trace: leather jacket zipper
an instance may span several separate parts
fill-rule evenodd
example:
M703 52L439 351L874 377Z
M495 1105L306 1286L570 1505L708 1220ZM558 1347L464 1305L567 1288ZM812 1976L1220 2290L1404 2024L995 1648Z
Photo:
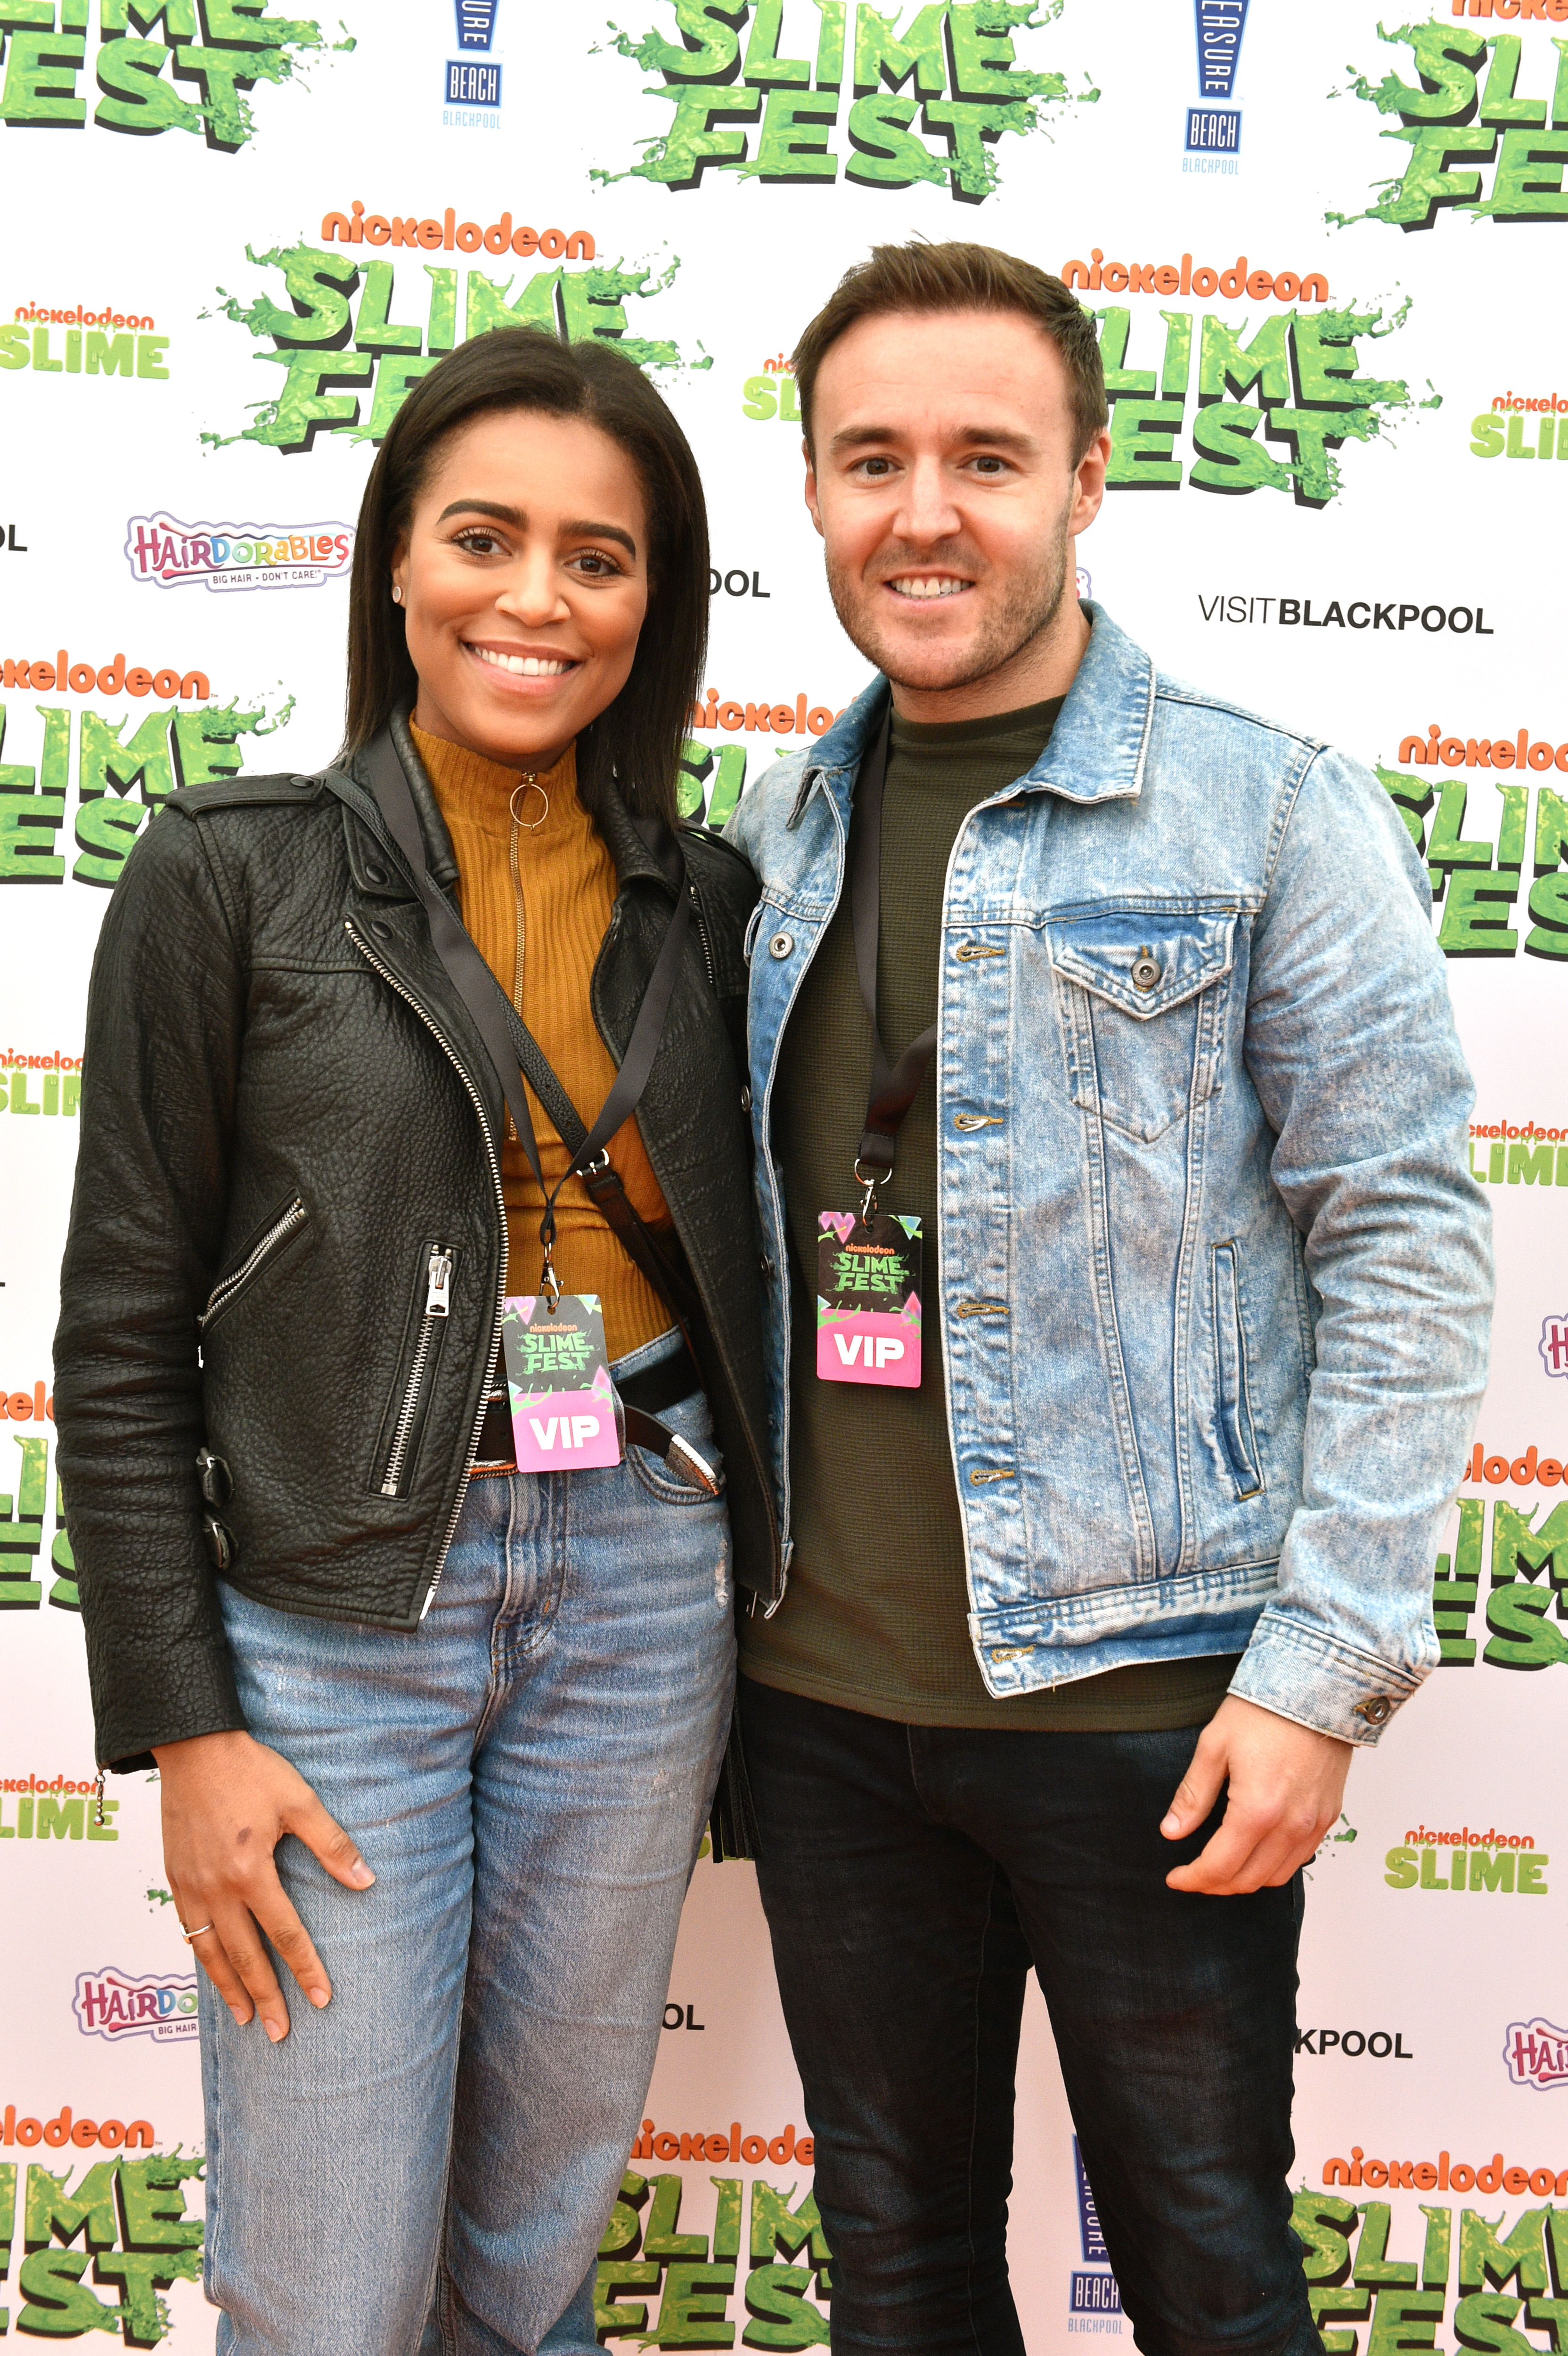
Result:
M369 965L411 1009L436 1040L457 1074L475 1108L492 1176L501 1243L491 1338L485 1375L465 1453L463 1479L440 1550L437 1565L419 1617L422 1620L433 1602L460 1517L477 1451L487 1398L498 1356L506 1291L507 1264L506 1207L500 1163L482 1100L457 1052L430 1013L370 948L351 919L345 919L345 931Z
M399 1495L411 1438L422 1400L439 1323L450 1315L450 1290L453 1256L450 1248L439 1244L431 1249L425 1272L426 1294L422 1322L395 1429L380 1492L387 1496Z
M257 1273L267 1258L304 1223L308 1215L302 1199L296 1196L270 1226L236 1269L219 1280L214 1287L197 1321L197 1331L201 1333L219 1312L228 1307Z

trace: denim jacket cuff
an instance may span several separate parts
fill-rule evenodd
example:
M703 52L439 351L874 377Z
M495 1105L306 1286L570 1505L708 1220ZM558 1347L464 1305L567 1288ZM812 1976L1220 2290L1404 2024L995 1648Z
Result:
M1330 1641L1299 1621L1270 1610L1261 1616L1229 1689L1232 1694L1307 1728L1358 1745L1374 1746L1398 1709L1415 1691L1424 1678Z

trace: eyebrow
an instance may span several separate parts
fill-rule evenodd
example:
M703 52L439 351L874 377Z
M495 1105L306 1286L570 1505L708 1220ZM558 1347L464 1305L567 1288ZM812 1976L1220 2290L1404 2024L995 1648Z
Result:
M438 524L457 514L465 513L484 516L526 529L527 519L525 512L512 506L479 498L462 498L448 505L435 519ZM634 538L621 528L603 521L579 519L567 522L560 528L565 537L571 538L594 537L609 539L622 545L635 561L637 552Z
M1016 429L976 425L962 428L955 438L959 445L992 447L1026 455L1037 452L1040 446L1034 437ZM841 453L865 446L899 441L900 431L890 426L869 424L848 427L832 436L828 446L833 453Z

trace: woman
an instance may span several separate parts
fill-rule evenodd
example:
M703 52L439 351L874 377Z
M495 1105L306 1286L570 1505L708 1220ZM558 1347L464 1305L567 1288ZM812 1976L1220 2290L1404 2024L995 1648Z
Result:
M704 651L709 549L699 479L680 428L638 369L613 351L517 329L464 345L414 387L374 464L361 511L351 596L347 746L337 771L214 784L177 795L126 862L93 968L78 1174L56 1352L56 1407L104 1769L160 1769L169 1889L200 1965L208 2174L208 2283L231 2356L595 2350L592 2269L651 2075L681 1901L718 1772L731 1701L733 1584L777 1586L741 1063L751 871L724 843L676 825L677 764ZM519 1472L499 1347L504 1294L549 1315L597 1298L628 1440L622 1462L571 1472Z

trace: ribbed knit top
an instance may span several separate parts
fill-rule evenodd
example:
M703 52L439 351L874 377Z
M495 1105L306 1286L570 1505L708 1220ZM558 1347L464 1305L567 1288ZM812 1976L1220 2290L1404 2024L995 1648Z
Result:
M577 795L574 748L537 778L539 791L520 791L520 773L414 727L411 731L450 834L459 870L463 917L478 948L527 1023L585 1125L592 1123L613 1081L616 1067L592 1018L591 978L613 909L618 881L611 853ZM669 1309L640 1273L574 1176L556 1200L555 1269L565 1290L600 1296L610 1358L624 1355L669 1329ZM508 1113L501 1159L508 1239L507 1293L536 1292L539 1278L541 1196ZM649 1226L668 1227L670 1217L634 1118L623 1126L608 1150L632 1203ZM569 1158L556 1128L530 1087L528 1100L546 1182L553 1186Z

